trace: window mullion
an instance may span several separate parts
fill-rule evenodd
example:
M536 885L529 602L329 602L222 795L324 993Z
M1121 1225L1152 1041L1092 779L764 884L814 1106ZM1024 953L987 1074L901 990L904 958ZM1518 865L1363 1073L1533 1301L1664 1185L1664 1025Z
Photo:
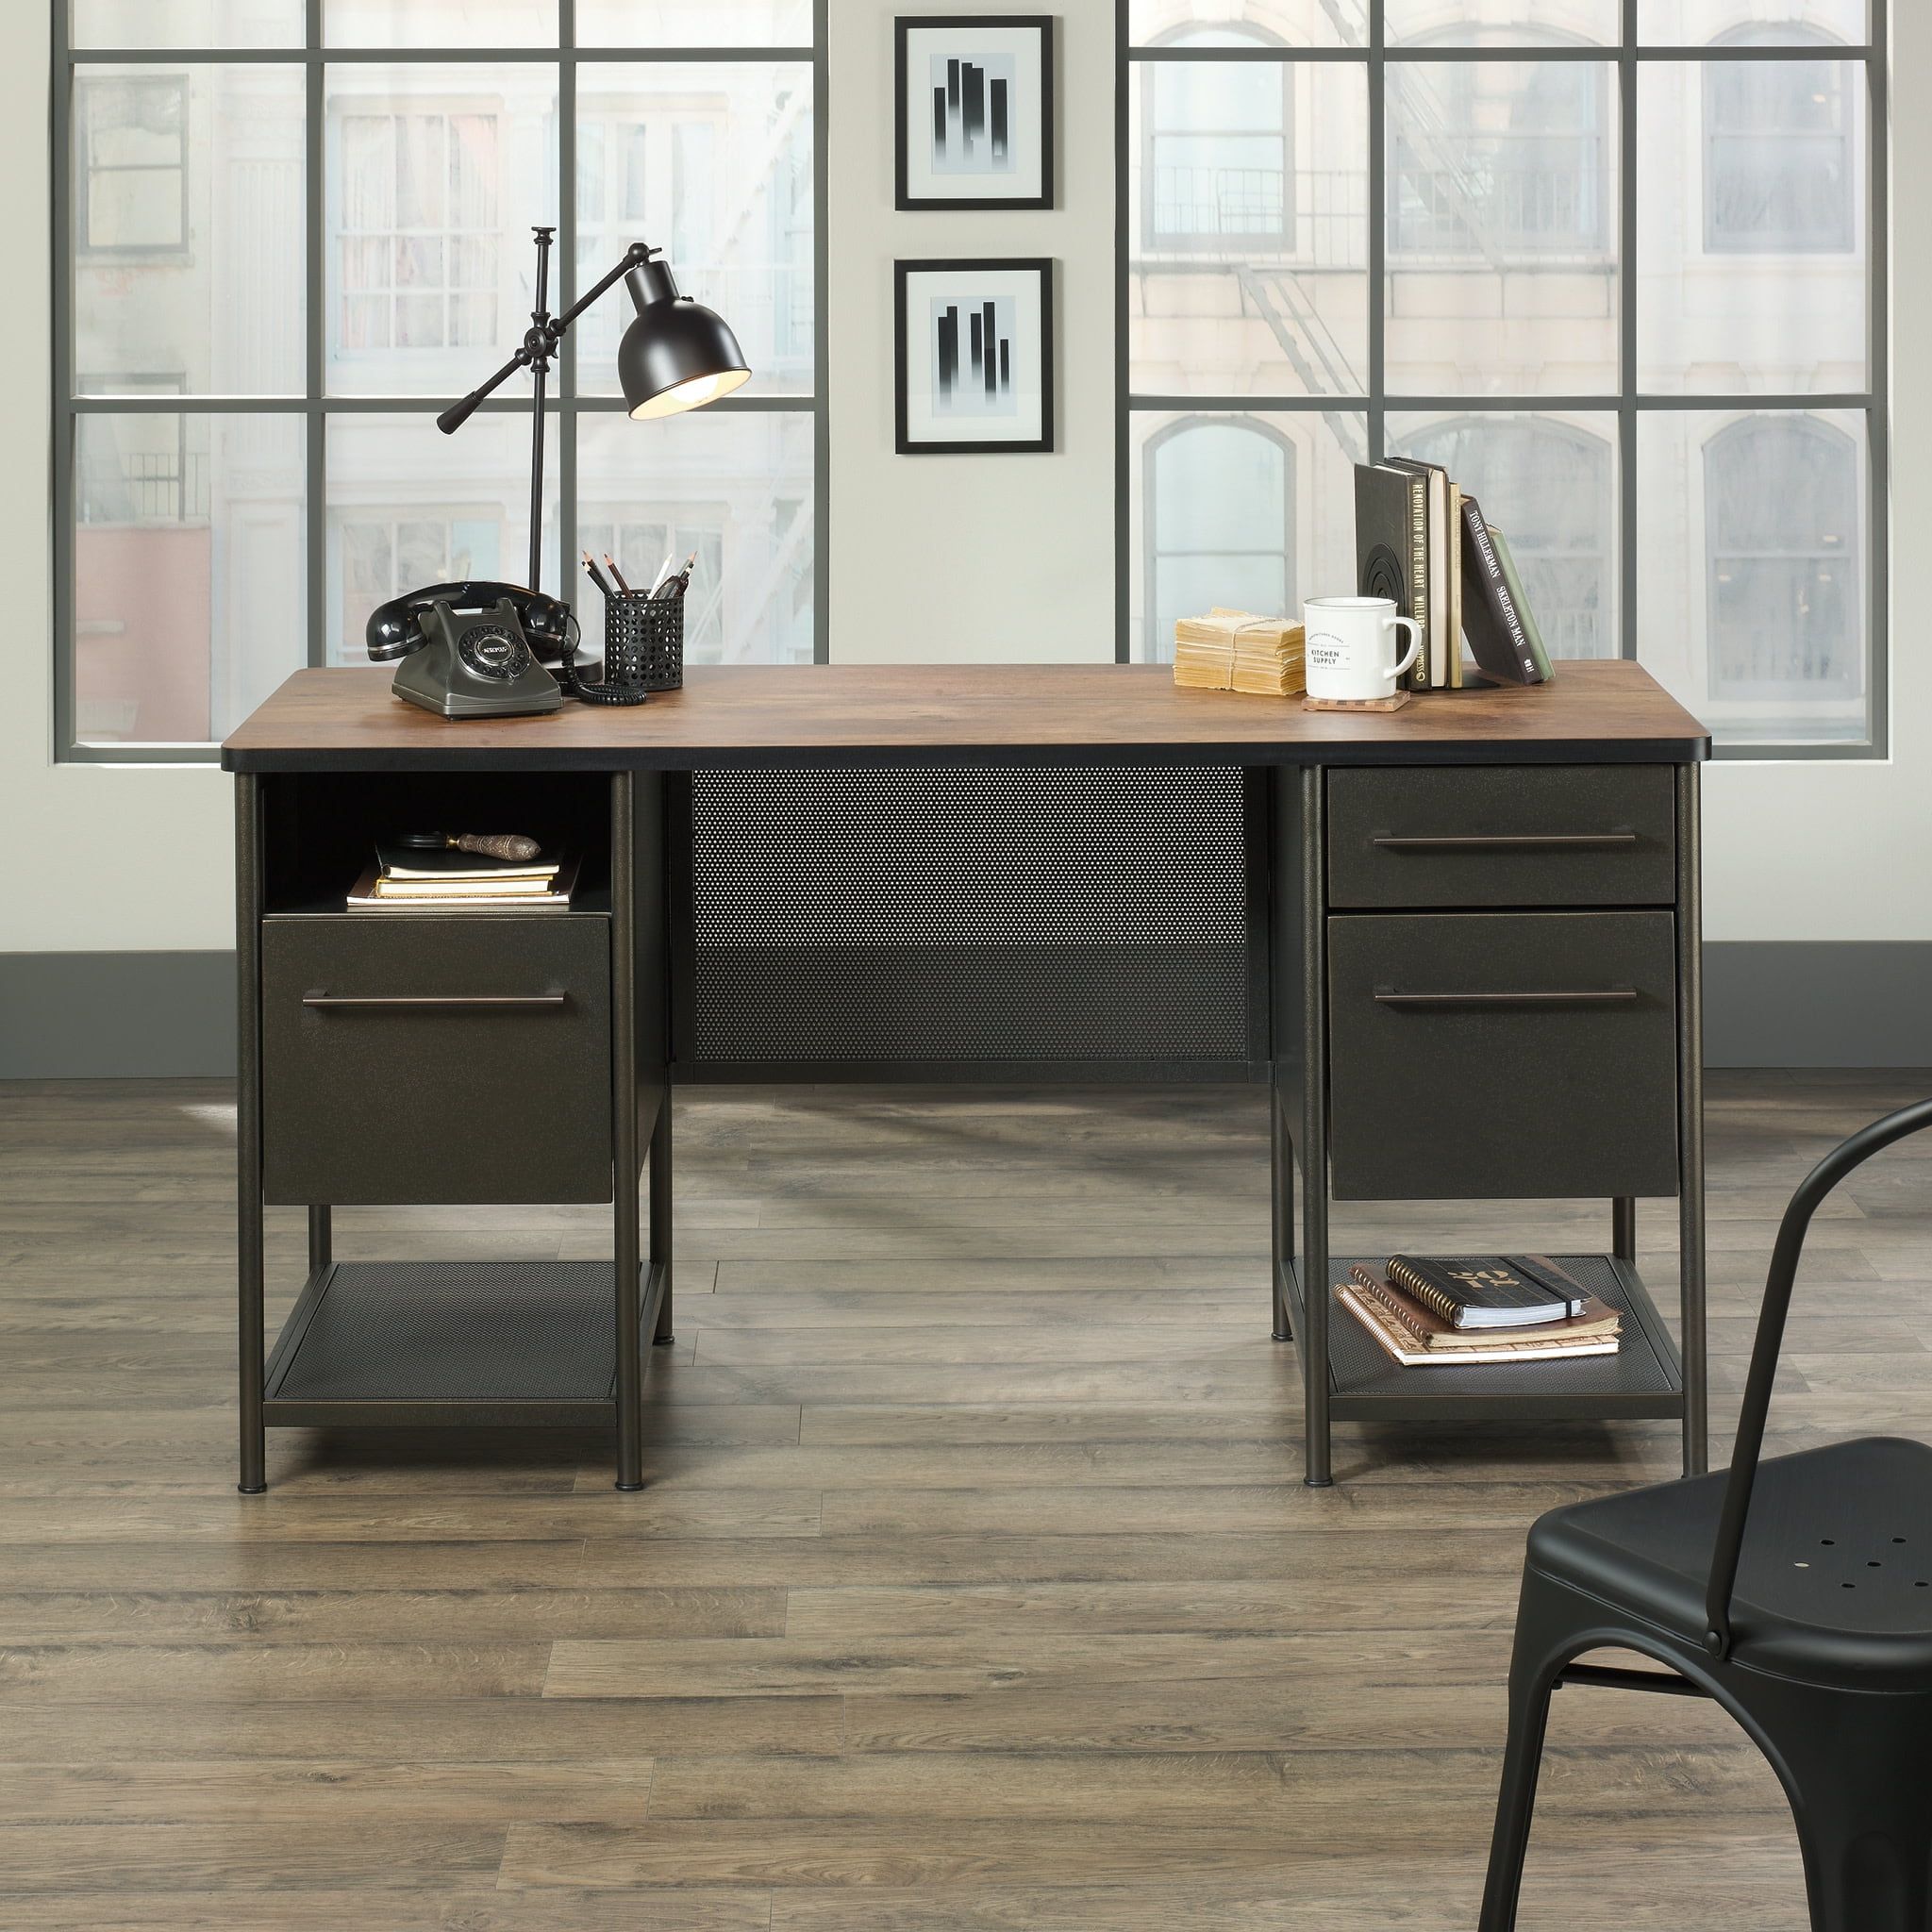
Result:
M310 406L305 418L306 539L306 661L312 666L327 663L327 417L322 407L325 383L326 271L325 217L325 70L321 57L324 0L305 0L305 395Z
M1369 0L1367 199L1368 203L1367 331L1368 371L1367 448L1370 461L1379 461L1386 453L1387 376L1386 366L1386 307L1388 235L1386 0Z

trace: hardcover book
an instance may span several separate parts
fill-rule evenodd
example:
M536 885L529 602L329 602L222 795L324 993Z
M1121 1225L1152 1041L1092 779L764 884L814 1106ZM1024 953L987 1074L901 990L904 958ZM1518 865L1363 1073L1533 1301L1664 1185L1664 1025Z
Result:
M1443 466L1414 458L1388 458L1388 467L1424 476L1427 488L1424 564L1427 582L1425 637L1430 686L1438 690L1460 685L1461 640L1457 621L1459 541L1451 510L1458 496Z
M1491 523L1489 529L1506 582L1541 676L1546 682L1553 675L1553 667L1530 602L1524 588L1520 574L1504 532Z
M1357 594L1392 598L1399 612L1417 621L1426 641L1430 633L1430 577L1428 564L1428 477L1422 472L1384 463L1355 465ZM1411 690L1431 690L1431 653L1425 648L1407 676Z
M1479 669L1497 682L1533 684L1544 681L1548 673L1541 668L1479 503L1473 495L1462 499L1462 544L1465 588L1463 620L1469 643Z

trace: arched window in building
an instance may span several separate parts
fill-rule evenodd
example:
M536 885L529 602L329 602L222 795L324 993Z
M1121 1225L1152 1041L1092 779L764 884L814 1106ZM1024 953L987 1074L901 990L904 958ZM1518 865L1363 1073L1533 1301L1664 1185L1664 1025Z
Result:
M1294 216L1291 68L1284 62L1161 62L1141 67L1142 170L1141 244L1144 251L1280 251L1291 242ZM1273 36L1257 27L1187 28L1164 38L1163 47L1218 47L1276 44Z
M1703 68L1705 142L1704 194L1706 249L1724 253L1848 253L1855 247L1851 75L1846 62L1821 58L1709 61ZM1745 27L1724 37L1728 44L1832 44L1829 36L1816 29L1788 25Z
M1596 60L1537 60L1532 54L1520 60L1391 61L1389 72L1388 234L1394 257L1483 257L1491 260L1599 255L1614 244L1607 67Z
M1157 661L1172 659L1174 622L1219 605L1276 616L1296 608L1293 528L1297 452L1286 437L1265 425L1244 418L1197 416L1179 419L1150 437L1144 451L1144 656Z

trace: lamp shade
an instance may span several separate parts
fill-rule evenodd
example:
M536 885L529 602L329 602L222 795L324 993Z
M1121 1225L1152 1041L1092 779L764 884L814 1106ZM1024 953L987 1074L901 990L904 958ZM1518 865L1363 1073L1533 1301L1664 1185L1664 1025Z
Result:
M669 416L703 406L740 388L752 374L732 328L709 308L678 294L670 274L660 261L651 261L626 277L638 311L622 339L617 355L619 376L630 415L638 421Z

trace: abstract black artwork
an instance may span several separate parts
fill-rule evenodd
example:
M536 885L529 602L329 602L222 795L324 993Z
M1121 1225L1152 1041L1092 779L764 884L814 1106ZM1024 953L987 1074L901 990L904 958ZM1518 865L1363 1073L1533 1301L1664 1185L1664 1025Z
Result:
M1027 260L902 261L896 264L896 448L900 454L1046 452L1053 447L1052 261Z
M1053 18L1049 16L900 17L896 23L897 208L1051 208L1053 200Z

